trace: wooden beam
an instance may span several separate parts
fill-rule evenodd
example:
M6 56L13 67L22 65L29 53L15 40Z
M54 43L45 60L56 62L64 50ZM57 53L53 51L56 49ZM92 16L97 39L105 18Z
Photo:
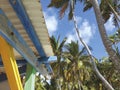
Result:
M13 49L0 35L0 52L4 66L8 79L8 80L11 90L23 90L23 88L21 82L20 77L17 66L15 58L14 59Z

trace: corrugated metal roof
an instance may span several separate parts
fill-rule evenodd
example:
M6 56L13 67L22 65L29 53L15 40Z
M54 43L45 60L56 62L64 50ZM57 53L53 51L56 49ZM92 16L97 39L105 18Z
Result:
M52 56L53 54L52 48L51 47L48 33L45 22L44 17L43 15L41 6L39 1L37 0L22 0L22 2L29 17L33 26L38 37L45 52L47 56ZM12 23L14 26L18 31L27 43L31 49L32 49L35 54L35 55L39 55L35 47L30 39L23 26L16 14L9 2L9 0L0 0L0 8L2 8L2 9L5 13L8 18ZM15 56L17 59L22 57L17 53L18 52L14 50L15 54Z

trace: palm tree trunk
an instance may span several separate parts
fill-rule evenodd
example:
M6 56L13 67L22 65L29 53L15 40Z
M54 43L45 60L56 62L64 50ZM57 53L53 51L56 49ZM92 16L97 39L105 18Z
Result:
M58 90L61 90L60 77L60 67L61 69L60 64L61 66L60 62L61 58L59 56L58 59L58 63L59 63L57 76L57 86Z
M61 90L60 78L58 78L57 81L57 90Z
M68 88L66 89L71 90L69 81L67 85Z
M97 68L96 63L94 61L94 57L93 57L89 48L86 44L82 39L79 34L79 32L77 28L76 29L77 34L79 38L79 39L81 42L85 47L86 48L91 60L91 63L93 67L93 71L94 70L96 74L100 79L108 90L115 90L113 88L108 82L102 75ZM73 17L75 18L74 15ZM77 21L73 20L76 21L74 23Z
M73 13L73 19L75 27L75 29L77 33L78 37L80 41L86 49L88 53L89 57L90 56L92 67L93 65L93 70L94 70L96 74L100 79L108 90L114 90L114 89L109 83L102 75L99 71L97 67L95 62L94 61L94 57L93 57L91 52L88 46L82 39L80 35L79 30L77 24L76 19L74 15L74 9L72 13ZM72 6L73 3L72 0L71 1L71 5L73 8L73 4Z
M104 24L100 10L99 5L97 0L90 0L92 5L93 5L93 6L95 13L97 22L99 29L100 34L104 45L109 56L112 62L116 68L116 71L117 69L120 73L120 60L117 56L115 51L113 50L112 45L112 44L108 38L107 33L106 35L106 31L104 25Z
M81 86L81 82L79 78L80 74L80 71L78 71L78 89L81 90L82 84Z

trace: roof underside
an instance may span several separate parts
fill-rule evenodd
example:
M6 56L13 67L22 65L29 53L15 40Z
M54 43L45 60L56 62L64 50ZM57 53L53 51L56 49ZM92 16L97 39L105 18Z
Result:
M52 48L51 47L48 33L45 22L44 17L43 15L41 6L39 1L37 0L21 0L25 9L30 20L40 42L47 57L48 56L52 56L53 54ZM29 46L33 51L36 54L34 55L41 56L38 53L38 52L32 42L25 30L21 22L17 16L15 12L9 2L9 0L0 0L0 7L5 13L8 18L11 22L21 35ZM22 56L18 53L16 52L18 51L14 50L16 59L22 58Z

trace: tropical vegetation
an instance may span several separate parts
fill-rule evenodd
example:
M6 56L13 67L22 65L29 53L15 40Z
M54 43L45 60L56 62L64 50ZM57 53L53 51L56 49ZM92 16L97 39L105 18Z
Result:
M50 39L54 54L57 56L58 60L50 65L53 67L54 74L51 79L49 83L45 80L42 83L44 87L44 89L49 90L120 90L120 50L119 46L120 40L120 28L119 24L120 20L120 5L119 0L100 0L98 3L98 0L51 0L50 5L49 3L48 7L54 7L59 9L60 11L59 15L61 19L62 18L67 10L69 11L68 16L68 20L73 20L75 27L75 33L76 31L79 39L79 41L71 41L71 43L66 43L67 38L64 38L61 42L60 40L60 36L56 39L53 35ZM103 57L103 58L99 60L92 55L90 46L87 45L83 40L80 35L81 32L79 30L77 26L77 24L74 9L75 11L75 6L77 2L85 3L84 4L83 10L84 12L92 8L94 9L95 14L100 34L107 53L108 53L108 57ZM104 25L112 15L113 21L116 28L117 29L115 34L108 36ZM83 46L82 46L78 43L82 42Z
M58 55L60 56L58 57L62 57L61 58L59 62L58 61L51 64L52 67L54 72L54 77L53 75L49 83L48 84L47 80L43 80L41 81L37 75L37 80L36 87L43 88L44 86L44 89L35 89L38 90L106 90L106 88L104 85L95 73L89 60L89 57L85 48L83 46L81 50L79 44L80 43L74 41L70 41L72 42L70 43L65 44L66 38L60 43L59 39L58 37L57 41L53 35L50 39L52 43L53 44L55 44L53 48L57 52L62 53ZM119 90L120 88L120 75L115 69L109 57L104 57L100 60L97 60L96 58L95 62L97 66L101 73L112 86L113 86L114 90ZM57 46L61 46L62 44L61 50L59 49L54 48ZM119 56L120 54L120 53L117 49L116 52ZM111 41L111 38L110 39Z

